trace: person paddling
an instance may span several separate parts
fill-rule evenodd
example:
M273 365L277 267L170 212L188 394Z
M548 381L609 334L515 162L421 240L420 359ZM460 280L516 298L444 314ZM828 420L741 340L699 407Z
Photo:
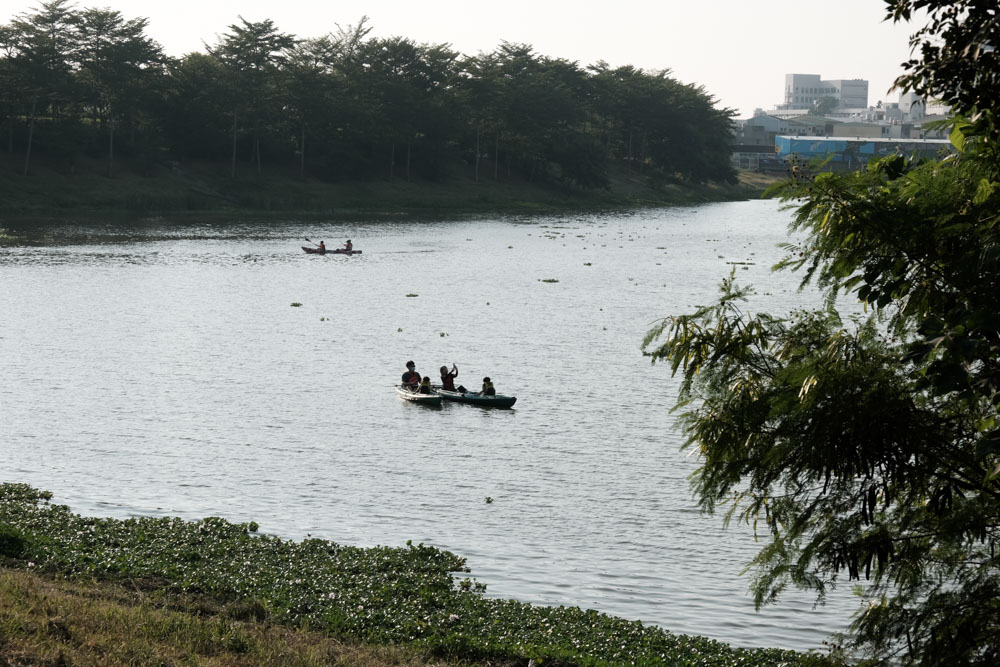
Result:
M324 254L326 253L326 249L325 242L321 240L319 243L318 250L319 254Z
M353 248L352 240L348 239L345 244L344 247L344 251L347 253L351 253Z

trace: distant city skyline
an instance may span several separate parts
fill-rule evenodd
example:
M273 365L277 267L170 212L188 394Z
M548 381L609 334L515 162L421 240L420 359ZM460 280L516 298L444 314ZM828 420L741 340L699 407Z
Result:
M126 18L149 18L147 33L172 57L205 50L204 44L214 44L240 16L249 21L273 20L278 29L301 38L317 37L357 23L365 15L375 37L403 36L419 43L447 44L466 56L494 50L502 41L531 44L540 55L576 61L584 67L603 60L613 67L630 65L650 71L667 69L679 81L703 86L723 106L735 109L741 119L752 115L754 108L770 109L782 101L786 73L818 74L825 79L868 79L870 104L897 101L899 92L887 93L909 55L908 36L923 26L921 22L895 25L884 21L884 0L842 0L838 3L718 0L698 3L664 0L654 5L636 0L620 0L612 4L580 3L570 12L537 1L509 0L500 9L453 0L432 0L422 3L387 0L347 1L319 4L303 0L286 0L280 3L249 0L151 2L147 0L79 0L75 7L107 7L121 11ZM37 9L39 2L5 2L0 12L0 24Z

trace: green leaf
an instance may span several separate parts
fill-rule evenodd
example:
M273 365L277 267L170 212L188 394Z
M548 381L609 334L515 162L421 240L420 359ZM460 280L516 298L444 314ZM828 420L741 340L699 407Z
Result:
M977 205L981 205L988 201L992 194L994 189L993 184L986 178L984 178L979 181L974 197L973 195L973 203Z
M949 139L953 146L960 152L964 152L965 148L966 137L964 131L965 128L969 127L969 123L961 122L956 122L949 136Z

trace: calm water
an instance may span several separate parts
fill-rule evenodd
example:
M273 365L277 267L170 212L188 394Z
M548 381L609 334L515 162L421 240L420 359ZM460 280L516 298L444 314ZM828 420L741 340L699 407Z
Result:
M808 596L791 596L780 606L755 613L742 568L758 547L747 527L722 528L720 519L699 514L686 481L698 461L679 451L681 440L669 411L677 385L665 365L652 366L639 350L643 335L657 319L708 302L731 269L761 292L751 308L781 311L814 300L796 291L796 276L771 273L789 218L775 202L745 202L624 214L410 223L171 224L156 220L135 228L51 225L22 245L0 247L0 478L53 490L57 500L88 516L174 515L190 519L219 514L233 521L257 520L265 532L296 538L310 535L355 545L429 543L461 554L490 594L544 604L578 605L740 645L816 649L830 632L842 630L856 603L845 592L817 610ZM493 411L450 403L436 410L401 402L391 389L411 357L424 375L454 361L467 387L489 374L500 392L518 396L515 410ZM302 237L337 245L349 236L365 254L354 257L305 255Z

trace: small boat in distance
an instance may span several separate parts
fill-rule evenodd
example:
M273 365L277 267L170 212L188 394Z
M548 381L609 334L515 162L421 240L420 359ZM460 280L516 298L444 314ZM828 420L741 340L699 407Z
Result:
M337 254L346 255L361 254L362 250L353 250L349 251L343 248L327 249L316 248L301 246L302 250L310 254Z
M412 402L427 405L440 406L442 401L441 395L435 392L429 393L423 393L415 392L398 384L395 389L397 394L401 399Z
M496 395L486 395L476 392L466 392L450 391L438 388L434 390L445 400L476 405L483 407L511 408L517 400L516 397L498 394Z

